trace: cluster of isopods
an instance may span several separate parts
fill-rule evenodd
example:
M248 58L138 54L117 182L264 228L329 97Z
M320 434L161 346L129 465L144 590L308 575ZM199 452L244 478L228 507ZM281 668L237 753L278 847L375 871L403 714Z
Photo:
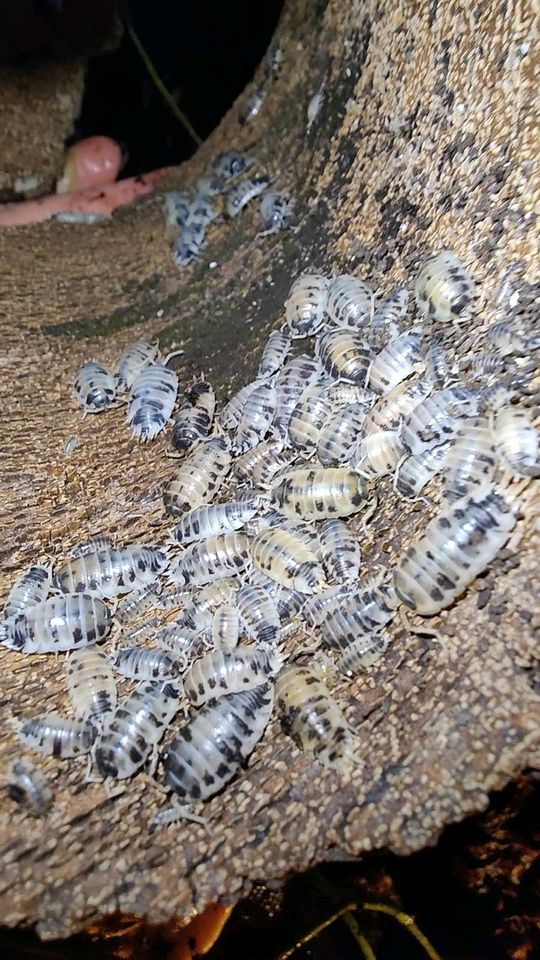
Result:
M153 826L196 814L196 805L218 793L236 774L263 735L275 702L284 728L308 756L348 776L357 758L357 738L331 689L334 679L354 676L381 657L391 641L388 627L400 608L427 618L450 606L493 560L515 530L520 502L513 478L539 476L539 438L528 407L519 403L536 340L511 319L475 331L456 362L444 345L475 308L475 286L460 261L447 249L423 262L415 281L415 311L405 288L394 290L378 304L365 282L351 275L302 274L290 288L284 325L271 333L263 349L256 380L241 389L217 414L213 386L202 379L192 386L178 412L170 440L181 462L163 491L165 512L176 519L166 543L115 547L103 536L79 547L55 570L34 566L14 586L6 602L0 642L22 653L71 652L66 662L67 686L75 717L41 716L23 721L18 735L32 749L64 758L87 754L102 779L125 780L149 763L176 801L155 816ZM379 479L390 474L398 496L423 500L423 490L440 473L441 502L417 539L404 550L394 567L367 581L361 578L361 546L348 518L358 515L365 525L376 508ZM12 773L13 796L30 792L28 766ZM139 684L118 704L114 671ZM110 631L114 642L107 655L100 645ZM175 723L173 736L158 753L163 735ZM131 382L132 400L144 398ZM28 806L34 813L39 806L31 795ZM152 414L162 413L158 394ZM298 628L308 635L298 645Z
M260 212L264 228L257 236L265 236L281 230L292 213L294 204L290 195L282 191L266 192L271 183L271 177L266 174L238 178L252 167L255 161L244 152L231 149L220 154L213 163L213 175L199 178L192 193L176 191L170 191L164 194L164 204L167 222L172 228L181 228L173 246L173 260L177 266L187 266L200 256L204 246L209 225L221 215L227 220L234 218L254 199L264 194L260 202Z

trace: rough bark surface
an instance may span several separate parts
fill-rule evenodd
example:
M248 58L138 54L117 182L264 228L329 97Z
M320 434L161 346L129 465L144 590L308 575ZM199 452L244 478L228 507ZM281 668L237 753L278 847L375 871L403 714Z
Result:
M129 437L122 410L82 421L69 393L77 363L92 356L112 363L124 345L142 333L183 349L183 380L203 369L224 395L245 382L256 366L263 337L280 319L289 284L303 267L359 272L385 291L413 272L424 252L448 246L461 256L479 283L484 305L476 324L488 323L493 295L506 266L519 261L524 309L534 308L534 282L538 276L537 194L531 171L535 128L530 9L523 5L391 2L309 3L290 0L278 29L284 48L284 67L255 126L241 130L237 103L213 136L177 175L177 184L191 184L220 149L248 145L262 167L296 196L296 230L255 242L259 223L256 209L212 229L203 261L182 272L173 267L159 198L151 198L95 227L49 224L3 232L0 238L2 269L3 388L4 510L0 548L3 591L22 568L46 554L64 555L73 544L103 529L123 540L164 533L160 489L171 471L166 438L140 447ZM395 642L385 659L338 693L360 738L363 760L350 781L310 764L283 735L275 718L243 775L207 806L211 833L193 823L150 834L146 825L163 797L140 775L120 797L109 801L101 785L84 781L84 763L46 764L56 783L57 799L49 820L35 823L3 799L0 826L0 914L5 924L38 923L42 937L61 937L114 910L147 915L151 923L201 910L210 900L240 898L254 881L277 879L320 860L356 856L377 847L405 853L434 842L444 826L486 806L488 795L538 758L538 697L531 682L535 611L532 586L536 570L530 525L524 517L519 552L504 551L480 584L434 622L446 641L441 645L394 627ZM3 767L21 750L6 720L65 705L62 660L43 656L29 658L2 650ZM392 564L403 545L427 520L425 506L405 508L382 483L381 508L364 539L365 566ZM306 106L324 78L328 97L309 135L305 134ZM62 452L69 435L80 441L70 457Z

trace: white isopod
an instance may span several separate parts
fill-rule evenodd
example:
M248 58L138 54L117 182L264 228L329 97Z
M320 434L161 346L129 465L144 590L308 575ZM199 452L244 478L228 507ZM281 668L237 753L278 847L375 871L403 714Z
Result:
M129 344L122 352L115 368L114 375L116 382L119 391L126 391L130 390L137 378L144 368L150 364L156 357L158 352L158 346L157 342L151 342L141 339Z
M16 580L9 593L4 605L3 614L5 619L24 612L28 609L45 600L51 585L50 570L46 567L37 565L31 567Z
M374 583L364 586L360 584L350 585L349 595L338 596L333 604L331 603L326 607L320 627L320 638L323 645L342 651L346 650L359 636L379 632L387 625L394 616L398 601L394 587L377 579Z
M141 681L150 681L163 682L169 680L176 680L180 675L186 664L185 658L180 658L165 649L132 646L111 652L110 659L115 668L122 676Z
M318 379L320 371L316 362L310 357L306 355L301 355L287 362L276 380L276 386L277 398L275 414L272 430L277 439L286 442L288 437L288 429L293 411L304 390Z
M162 200L167 222L172 227L182 227L185 223L188 217L191 198L189 193L178 191L168 191L163 194Z
M83 755L89 753L96 738L97 732L96 727L88 720L66 718L56 714L50 714L32 718L23 722L18 733L19 738L30 748L45 755L65 759Z
M114 614L114 619L115 623L124 626L144 613L152 609L162 608L163 604L160 593L156 584L152 583L131 591L123 600L119 602Z
M239 613L235 606L229 603L225 603L220 605L214 612L212 620L212 642L215 649L222 650L233 650L237 645L239 637Z
M391 644L391 636L386 633L362 634L349 644L341 657L337 660L337 667L340 672L350 676L355 676L363 669L371 666L381 658Z
M316 450L318 460L325 466L337 465L347 462L351 455L351 449L357 441L361 432L366 413L365 405L353 404L337 411L328 418L321 429Z
M129 697L119 704L111 721L106 730L98 737L94 751L95 763L102 776L123 779L130 777L136 773L149 757L179 709L180 690L176 684L169 681L164 684L159 682L145 682L139 685Z
M288 439L296 449L304 451L311 451L317 446L321 432L331 415L333 410L332 403L328 395L328 388L321 385L317 384L306 388L301 395L292 412L288 426Z
M281 631L281 622L276 601L272 594L265 587L247 584L240 588L237 595L236 601L241 622L249 636L258 643L264 644L273 643L279 639Z
M460 260L450 250L444 250L422 262L415 284L415 296L419 310L427 316L443 322L460 318L470 306L475 293L475 284Z
M347 327L337 327L330 330L319 337L316 344L316 354L324 371L330 378L350 382L360 386L365 386L370 360L370 351L367 343L357 331Z
M419 403L427 397L431 390L431 385L427 379L413 379L400 384L384 397L380 397L366 416L363 426L363 431L365 435L386 430L397 430L403 418L407 416Z
M250 562L250 538L243 532L234 532L210 537L198 542L192 543L179 557L171 567L169 572L172 580L193 587L205 585L217 579L238 575L248 567Z
M509 405L501 406L496 412L494 420L494 429L497 454L505 468L515 475L526 477L540 475L539 435L533 424L530 411Z
M176 266L182 267L190 265L194 260L199 258L205 244L207 227L205 223L193 222L185 225L173 244L172 257Z
M225 429L233 429L238 426L241 414L248 397L259 385L260 379L258 378L243 387L231 398L217 416L218 423Z
M271 184L271 177L264 175L260 176L247 178L241 181L230 189L226 195L225 206L225 216L229 218L234 218L248 205L250 201L260 195Z
M111 623L111 616L108 608L102 600L84 593L54 596L29 609L24 613L12 617L0 624L0 643L10 648L23 653L39 653L58 652L75 649L90 645L100 640L108 633Z
M358 278L351 275L339 275L333 278L329 286L326 310L330 319L335 326L342 327L351 327L359 330L372 321L374 306L374 296L372 291L366 283Z
M229 150L218 155L213 164L216 174L224 180L229 180L239 175L250 167L255 161L245 153L237 150Z
M97 726L102 726L116 707L117 693L114 675L109 661L93 646L86 649L74 651L66 661L66 667L68 695L76 716L85 720L89 720Z
M274 501L283 512L292 518L308 520L319 520L332 517L347 517L359 512L366 504L371 489L369 483L355 472L345 467L301 467L287 471L272 487L272 497Z
M303 273L293 282L285 305L287 322L293 338L302 338L315 334L323 322L327 303L329 279L321 274L313 273Z
M178 377L175 371L161 363L151 362L139 373L132 386L128 406L127 421L135 437L144 441L151 440L164 429L171 417L176 401L178 386Z
M398 336L404 318L407 312L409 297L407 288L398 288L393 291L382 301L373 314L371 329L374 342L388 341Z
M260 237L271 235L284 228L287 221L291 216L294 209L295 202L291 195L285 192L270 192L263 196L260 203L260 211L265 229L257 234Z
M408 548L399 560L394 577L395 590L401 601L421 616L431 616L448 607L491 562L507 541L516 521L514 510L494 488L487 485L453 503L443 512L430 521L419 540Z
M343 520L337 518L324 520L318 528L318 536L324 567L330 580L335 580L338 584L354 582L358 579L361 556L360 551L360 546L354 535L348 526Z
M397 492L407 499L416 499L434 476L442 470L452 442L449 441L431 449L405 458L395 474L394 485Z
M443 497L449 502L459 499L472 491L473 488L492 480L495 474L496 461L494 439L487 416L466 420L457 431L444 461L443 474Z
M453 437L461 418L478 415L481 396L479 391L464 387L456 386L439 391L420 402L404 420L401 432L401 439L406 449L413 454L429 450Z
M252 122L259 114L267 95L265 87L261 86L253 90L251 94L247 98L245 103L239 113L239 121L241 125L246 125Z
M212 700L234 693L259 687L279 670L283 662L283 657L276 649L251 646L238 646L232 651L217 650L207 654L192 665L184 676L184 690L187 697L193 705L200 707Z
M248 496L246 499L236 500L199 507L185 513L179 523L172 529L171 534L172 539L180 544L185 545L213 536L232 532L241 528L258 513L259 505L256 498Z
M248 397L241 414L236 435L233 442L234 449L237 454L241 455L256 446L258 442L264 438L274 418L277 401L277 393L276 388L270 380L262 380L258 386Z
M231 464L231 442L226 436L214 436L202 442L195 451L186 457L175 476L169 483L164 492L164 503L167 513L178 516L193 508L199 507L211 500L221 487L229 472Z
M266 342L258 369L258 375L260 378L270 376L280 371L285 362L286 358L290 351L292 343L290 333L284 329L279 329L271 332Z
M380 394L386 395L418 369L422 359L422 339L420 333L414 330L401 334L390 342L374 359L370 366L367 380L370 389Z
M48 780L44 773L36 768L31 762L24 758L13 761L9 768L8 775L8 795L16 802L25 807L32 816L39 818L46 817L51 809L54 797L52 789Z
M77 400L87 413L99 413L111 405L116 395L116 384L113 376L105 367L94 361L85 361L79 368L74 379L74 391Z
M171 446L177 451L182 452L191 448L194 444L208 436L212 425L216 401L214 391L211 385L205 381L199 381L187 392L185 400L182 404L175 421L171 435Z
M431 338L425 354L425 375L435 389L441 389L447 384L449 377L449 368L447 354L440 342Z
M155 546L133 544L122 548L98 550L73 557L62 564L54 576L54 585L64 593L90 593L103 598L112 598L154 582L168 564L168 557L164 550Z
M364 477L372 479L393 473L401 460L405 451L398 431L382 431L378 433L369 434L358 442L354 448L349 460L350 466Z
M190 801L205 800L217 793L232 779L262 737L271 715L273 706L273 689L267 684L254 689L228 695L208 704L200 710L180 729L162 755L167 785L180 797Z
M316 553L307 542L288 530L277 528L267 528L258 533L251 544L251 555L256 566L264 573L278 584L307 594L316 592L324 587L325 583L324 571Z
M266 484L280 471L290 466L291 457L288 451L283 450L283 442L276 440L263 441L236 460L233 466L233 472L240 480L250 482L255 485Z

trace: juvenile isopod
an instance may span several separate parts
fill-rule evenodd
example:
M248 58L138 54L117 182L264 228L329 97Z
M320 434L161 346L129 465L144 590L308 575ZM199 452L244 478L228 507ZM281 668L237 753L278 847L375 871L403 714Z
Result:
M387 395L399 384L410 376L418 367L422 359L422 339L418 331L410 331L400 335L394 339L375 357L370 366L368 374L369 388L379 394Z
M509 405L503 405L496 411L494 421L494 430L497 453L504 467L514 474L520 476L538 476L540 472L539 435L535 428L528 410Z
M106 730L98 737L94 751L95 763L102 776L123 779L133 776L149 757L179 709L180 693L178 686L172 682L144 682L138 686L130 696L118 705L114 715Z
M24 613L12 617L0 624L0 643L10 648L23 653L39 653L58 652L75 649L90 645L100 640L108 633L111 623L111 616L108 608L102 600L84 593L54 596L29 609Z
M457 431L444 461L443 478L443 496L448 502L459 499L472 491L472 489L492 480L495 473L496 459L493 435L487 416L465 420Z
M359 438L366 413L366 407L360 404L353 404L335 412L329 417L321 428L316 450L318 459L323 466L337 465L347 462L351 455L351 449Z
M361 386L365 386L370 360L370 353L369 346L355 330L347 327L337 327L330 330L319 337L316 346L316 353L324 371L328 376L334 379L347 381Z
M219 215L218 210L208 195L204 196L196 193L190 203L188 214L183 233L185 237L190 228L200 229L201 228L205 230Z
M233 651L216 650L207 654L193 664L184 676L184 691L191 704L201 707L212 700L234 693L259 687L279 670L283 661L282 655L276 649L251 646L237 646Z
M385 632L372 634L360 635L347 646L344 653L337 661L337 667L340 672L349 676L355 676L362 670L376 663L385 653L391 642L391 636Z
M205 632L211 629L214 612L224 604L234 603L234 599L238 588L238 581L233 577L225 577L214 581L207 584L197 591L190 605L187 605L178 622L190 629Z
M114 621L123 627L144 613L152 609L162 608L163 605L161 596L155 583L151 583L134 590L119 602L114 614Z
M217 416L218 423L225 429L233 429L238 426L241 414L248 397L259 385L261 379L258 378L243 387L231 398Z
M116 684L110 662L94 647L89 647L72 653L67 660L66 667L68 695L76 716L85 720L89 720L97 726L101 726L106 722L108 715L113 712L116 706L117 695Z
M163 194L163 206L167 222L172 227L182 227L185 223L189 214L189 210L191 198L189 193L178 191L168 191Z
M154 546L133 544L125 547L100 550L73 557L65 562L54 575L54 585L64 593L91 593L102 598L112 598L154 582L168 564L168 558L164 550Z
M276 601L271 592L261 586L246 584L239 589L236 601L241 622L247 633L252 639L261 644L268 644L278 640L281 632L281 622Z
M83 755L89 753L95 740L97 733L96 727L88 720L66 718L56 714L50 714L32 718L23 722L18 733L20 739L30 748L45 755L65 759Z
M229 150L220 154L215 160L213 166L216 174L224 180L229 180L239 175L245 171L254 163L253 159L243 152L236 150Z
M116 670L123 676L140 681L155 681L163 682L169 680L176 680L180 675L186 664L185 659L176 657L166 649L131 646L117 650L110 654L110 660Z
M291 217L294 207L294 201L290 194L282 191L266 193L262 198L260 204L260 211L265 229L257 235L261 237L276 233L284 227L287 221Z
M461 317L471 304L475 293L475 284L460 260L450 250L444 250L438 254L430 257L422 263L415 284L415 295L418 307L421 313L442 322Z
M288 439L297 450L306 451L312 451L317 445L323 428L328 421L332 413L333 407L328 395L328 389L321 385L315 384L306 388L301 395L292 412L288 426Z
M351 327L359 330L372 320L374 305L374 296L372 291L366 283L358 278L351 275L338 275L332 279L329 286L326 310L330 319L335 326L342 327Z
M435 389L441 389L446 386L449 378L449 367L446 352L438 340L432 339L428 345L425 354L425 376Z
M79 542L70 550L70 558L75 559L88 555L96 553L98 551L109 550L113 548L113 542L111 538L106 535L99 534L92 537L85 541Z
M158 346L157 342L151 342L141 339L129 344L122 352L115 368L114 375L116 382L119 391L129 391L139 375L145 367L155 360L158 352Z
M266 379L261 381L257 388L253 391L247 399L241 414L236 435L233 442L235 452L240 455L255 447L258 442L264 438L274 418L277 400L277 393L276 388L270 380Z
M179 583L195 587L204 585L221 578L238 575L248 567L250 562L250 554L249 549L250 539L244 532L235 532L216 536L190 544L171 567L169 573L172 580Z
M8 618L24 612L28 609L45 600L51 585L49 569L43 566L37 565L31 567L16 580L9 593L4 605L3 616Z
M229 218L234 218L248 205L250 201L258 196L270 185L271 181L270 177L265 175L247 178L241 181L230 189L226 195L225 208L225 216Z
M398 431L382 431L378 433L370 434L359 441L355 446L349 460L350 466L364 477L372 479L394 473L404 453L404 449Z
M241 528L253 518L259 509L259 505L255 497L247 497L249 498L202 506L189 511L183 515L180 521L171 531L171 536L173 540L183 545L221 534L230 533Z
M366 503L370 490L370 484L359 475L346 467L300 467L289 471L276 481L272 489L272 498L281 510L290 517L308 520L319 520L332 517L347 517L359 512Z
M286 363L276 380L276 390L277 398L274 421L272 427L272 431L276 438L285 442L288 437L288 428L293 411L304 390L319 378L319 369L317 363L310 357L306 355L300 355Z
M255 485L266 484L280 471L290 466L291 457L288 451L283 450L283 442L276 440L270 440L261 442L234 461L233 472L240 480L249 482Z
M313 273L303 273L293 282L285 305L287 322L293 338L302 338L315 334L323 323L328 294L329 279L321 274Z
M285 732L290 735L300 750L315 760L342 773L349 772L353 763L354 743L352 732L339 707L319 672L306 666L293 663L284 666L278 675L276 681L276 703Z
M397 470L394 480L394 486L397 492L407 499L416 499L431 479L439 473L442 469L452 442L448 441L436 447L405 458Z
M409 297L407 288L397 288L390 293L380 304L374 312L371 327L372 335L375 342L387 341L398 336L402 323L407 312Z
M14 761L10 766L8 774L8 795L16 802L27 809L32 816L42 818L47 816L53 804L54 795L48 779L43 772L39 770L28 760L23 758Z
M317 92L313 95L308 104L306 115L306 134L310 134L309 133L323 106L326 96L326 85L323 80Z
M263 86L255 88L247 98L244 105L241 110L239 116L239 121L241 125L246 125L252 122L258 116L266 98L266 89Z
M365 435L386 430L397 430L402 420L427 397L431 390L431 386L427 379L413 379L400 384L385 396L379 398L366 416L363 426L363 431Z
M327 606L320 626L320 638L324 646L343 651L361 635L379 632L388 624L393 617L397 606L396 592L391 584L382 583L378 579L372 584L363 585L359 584L351 585L348 595L337 597L334 603Z
M114 378L106 368L94 361L86 361L78 369L74 382L74 391L77 400L87 413L99 413L111 405L116 395L116 387Z
M132 386L128 406L127 421L135 437L143 441L151 440L164 429L170 418L176 402L178 386L178 377L175 371L161 363L151 362L139 373Z
M330 580L334 580L338 583L354 582L358 579L361 555L359 544L349 527L343 520L337 518L324 520L318 528L318 536L324 567Z
M235 648L238 642L240 629L239 628L239 614L237 608L230 603L223 603L215 611L212 618L212 643L215 649L222 650L231 650Z
M430 521L419 539L405 551L398 563L394 577L395 590L401 601L421 616L431 616L451 605L477 576L487 567L507 541L516 521L514 510L501 494L488 485L456 501Z
M171 446L178 451L185 451L201 440L207 437L212 426L215 407L215 396L212 386L205 381L199 381L187 392L186 397L179 410L171 434Z
M288 331L283 329L279 329L271 332L266 342L259 366L258 375L260 378L270 376L280 371L291 349L291 337Z
M308 543L290 531L279 528L267 528L258 533L251 544L251 555L256 566L278 584L307 594L316 592L324 587L325 583L324 571L316 553Z
M182 267L190 265L193 261L199 258L205 244L207 228L205 223L196 222L186 223L181 232L173 244L172 257L176 266Z
M164 504L167 513L178 516L193 508L201 506L211 500L221 487L229 472L231 464L231 442L226 436L214 436L204 441L183 461L174 478L168 484L164 492Z
M180 729L162 755L166 783L178 796L189 801L205 800L217 793L232 779L262 737L271 715L273 706L273 690L268 683L254 689L231 694L208 704L200 710Z

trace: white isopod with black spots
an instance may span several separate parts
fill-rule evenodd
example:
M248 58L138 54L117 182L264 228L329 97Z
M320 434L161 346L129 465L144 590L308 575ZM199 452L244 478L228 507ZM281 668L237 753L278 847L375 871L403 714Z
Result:
M353 404L333 413L325 422L320 432L316 450L318 459L323 466L328 466L342 464L349 460L352 447L360 436L366 413L366 407L360 404Z
M496 458L493 434L487 416L465 420L457 431L450 446L444 462L443 477L443 498L449 502L459 499L469 493L472 489L492 480L495 474Z
M266 342L258 369L258 375L260 378L270 376L280 371L291 349L292 342L290 334L286 329L279 329L271 332Z
M375 357L370 366L367 379L370 389L379 394L387 395L399 384L410 376L418 367L422 360L422 339L420 333L414 330L402 334L393 340Z
M317 554L306 541L291 531L277 527L264 529L255 537L251 546L251 555L256 566L264 573L278 584L307 594L317 592L325 586L325 574Z
M354 582L358 579L361 556L359 544L349 527L343 520L338 518L325 520L318 526L318 537L324 566L330 580L334 580L338 583L345 583Z
M71 758L88 754L92 748L97 734L97 728L88 720L66 718L56 714L51 714L34 717L23 722L18 732L19 737L25 745L36 751L45 755L63 759Z
M31 567L16 580L9 593L4 605L3 614L6 619L24 612L28 609L45 600L51 585L50 569L46 567L37 565Z
M25 808L33 817L42 818L47 816L52 806L54 797L49 781L43 772L39 770L29 761L23 758L13 761L9 768L7 782L7 791L10 798Z
M187 392L185 400L182 404L175 421L171 435L171 444L174 449L180 452L188 450L196 443L208 436L213 422L216 400L214 391L210 383L201 380L194 384Z
M192 509L209 502L222 485L230 470L232 460L230 439L225 436L215 436L201 442L195 451L186 457L173 479L169 483L164 492L164 505L167 513L178 516Z
M171 538L178 543L184 545L213 536L232 532L241 528L255 516L259 509L259 504L256 498L249 496L245 499L228 501L222 503L206 505L196 508L185 513L178 524L171 530Z
M74 651L69 657L66 662L67 685L69 698L76 716L92 722L97 726L103 726L116 707L117 695L116 683L111 665L107 659L93 646L85 649Z
M166 552L162 549L154 546L133 544L125 547L100 550L83 554L65 561L54 575L54 585L64 593L90 593L103 598L112 598L147 585L154 582L169 562Z
M462 418L478 415L481 395L478 390L457 386L439 391L421 401L404 419L400 435L405 448L413 454L429 450L452 438Z
M405 452L398 431L382 431L378 433L370 434L360 440L355 446L349 460L350 466L364 477L371 479L394 473Z
M119 391L129 391L139 375L145 367L149 365L156 358L158 351L158 346L157 342L150 342L142 339L130 343L122 352L115 368L114 376Z
M288 517L307 520L318 520L334 517L347 517L359 512L366 505L371 489L370 484L357 473L346 467L301 467L291 469L275 482L272 488L272 499Z
M433 616L449 606L465 591L467 587L491 562L507 541L516 523L514 508L493 487L486 485L456 501L430 521L418 541L407 549L398 562L394 576L395 590L401 601L421 616Z
M270 592L262 586L247 584L240 588L237 595L236 601L241 622L249 636L258 643L264 644L276 642L279 638L281 633L281 622L276 601Z
M289 361L284 367L276 380L276 391L277 397L274 421L272 427L272 431L279 440L286 442L288 438L288 429L294 408L306 388L319 378L320 373L317 363L310 357L306 355L301 355Z
M218 579L238 575L250 565L250 538L243 532L233 532L208 538L191 544L179 557L169 570L170 577L175 582L195 587L204 585Z
M415 296L419 310L427 316L443 322L461 318L471 305L475 292L474 282L457 256L447 249L438 254L429 257L421 266L415 282Z
M314 384L303 391L292 412L288 427L288 439L297 450L310 451L317 446L322 429L332 414L333 409L331 400L328 395L328 389L322 385Z
M241 455L256 446L258 442L264 438L273 420L275 414L277 401L277 393L275 385L269 379L263 379L247 399L241 414L236 435L233 442L234 450L237 455Z
M109 631L111 624L111 615L105 603L97 597L82 593L76 593L52 597L36 605L25 612L12 617L0 624L0 643L19 652L26 653L53 653L81 648L95 643L104 638Z
M263 175L261 176L247 178L241 181L230 189L226 195L225 206L225 216L229 218L234 218L248 205L250 201L260 195L270 185L271 181L270 177Z
M262 219L266 229L258 233L259 237L270 235L277 232L283 228L292 214L295 203L291 195L285 192L270 192L263 196L260 203L260 211Z
M237 645L240 631L239 614L237 608L230 603L223 603L214 612L212 619L212 643L215 648L221 650L233 650Z
M178 710L180 703L180 689L174 682L144 682L138 686L132 694L118 706L106 730L98 737L94 750L94 759L97 767L102 776L123 779L133 776L147 760L159 742Z
M167 367L164 363L153 362L144 367L132 384L128 406L127 421L135 437L143 441L152 440L164 429L171 417L176 402L178 387L178 377L175 371Z
M113 375L102 365L94 361L85 361L78 369L74 382L74 391L77 400L87 413L99 413L112 405L116 395L116 385Z
M133 646L116 650L110 654L110 660L117 672L126 677L141 681L158 681L177 680L186 665L186 657L177 657L169 651L164 649Z
M327 302L329 279L323 275L306 273L300 275L292 284L285 306L287 322L293 338L301 338L315 334L323 323Z
M194 706L202 706L210 701L233 693L256 688L267 682L268 678L276 674L283 663L283 657L276 649L252 646L237 646L233 651L216 650L207 654L193 664L184 676L184 693Z
M371 322L373 316L374 304L374 296L372 291L366 283L358 278L351 275L337 275L329 284L326 310L330 319L335 326L342 327L351 327L358 330Z
M505 468L515 475L524 477L540 475L540 453L539 434L533 424L530 411L506 404L500 407L495 413L494 422L494 430L497 454Z
M316 354L324 371L330 378L349 382L361 386L365 386L370 360L370 349L367 343L356 330L348 327L337 327L330 330L319 337L316 345Z

